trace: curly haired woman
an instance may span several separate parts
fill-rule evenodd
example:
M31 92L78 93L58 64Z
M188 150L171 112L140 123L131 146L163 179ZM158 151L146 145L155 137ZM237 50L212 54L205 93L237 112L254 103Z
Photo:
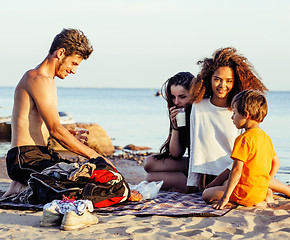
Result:
M187 184L188 188L188 192L201 191L206 187L222 185L228 177L232 163L230 156L235 139L241 132L236 129L231 119L232 113L231 107L231 102L234 96L243 90L250 89L258 90L263 93L267 90L260 78L246 57L237 53L236 49L229 47L219 49L214 53L212 58L207 58L197 63L201 65L201 70L193 84L190 91L192 97L191 99L192 107L190 119L190 151L189 168ZM290 195L289 187L273 178L270 183L270 188L275 191Z

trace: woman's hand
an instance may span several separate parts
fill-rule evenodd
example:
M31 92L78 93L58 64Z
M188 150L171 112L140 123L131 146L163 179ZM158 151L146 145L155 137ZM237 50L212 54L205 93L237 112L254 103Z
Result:
M178 128L177 126L176 117L179 112L179 110L175 107L177 106L174 106L169 109L170 113L170 120L172 124L173 128L177 129Z

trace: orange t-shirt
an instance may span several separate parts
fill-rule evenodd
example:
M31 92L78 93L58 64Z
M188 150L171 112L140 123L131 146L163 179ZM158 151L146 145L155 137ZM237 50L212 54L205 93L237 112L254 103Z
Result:
M251 206L264 200L266 196L268 185L269 187L270 176L269 174L271 170L272 166L272 159L276 154L274 150L272 142L270 138L262 129L258 128L253 128L255 129L250 129L238 137L236 138L234 146L231 157L233 159L237 159L244 162L244 164L240 180L239 181L230 197L230 201L231 200L245 206Z

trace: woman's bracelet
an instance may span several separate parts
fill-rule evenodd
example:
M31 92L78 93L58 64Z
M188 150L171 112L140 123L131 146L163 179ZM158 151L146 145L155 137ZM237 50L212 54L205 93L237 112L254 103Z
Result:
M177 128L172 127L173 130L179 131L179 129Z

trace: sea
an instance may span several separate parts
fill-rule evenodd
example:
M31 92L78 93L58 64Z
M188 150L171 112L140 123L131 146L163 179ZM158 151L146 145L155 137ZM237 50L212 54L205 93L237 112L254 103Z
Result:
M76 122L87 123L95 123L104 128L108 135L112 140L113 145L123 147L129 144L133 144L137 146L145 146L151 148L150 152L157 152L168 136L169 126L168 114L166 102L161 96L154 96L159 89L140 89L108 88L58 88L58 111L66 112L71 115ZM276 176L279 181L289 184L290 180L290 92L286 91L268 91L267 97L269 108L268 114L260 127L271 137L276 152L281 162L281 166ZM0 117L11 116L13 101L14 87L0 87ZM10 147L10 143L6 141L0 141L0 156L4 156Z

